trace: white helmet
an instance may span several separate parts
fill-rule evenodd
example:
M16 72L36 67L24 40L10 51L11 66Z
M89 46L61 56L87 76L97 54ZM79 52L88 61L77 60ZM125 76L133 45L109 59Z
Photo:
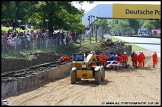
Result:
M126 52L123 53L126 54Z

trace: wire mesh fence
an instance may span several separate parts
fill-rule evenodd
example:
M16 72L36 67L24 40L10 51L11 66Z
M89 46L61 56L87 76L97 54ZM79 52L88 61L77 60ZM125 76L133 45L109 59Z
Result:
M59 36L56 38L43 37L39 36L36 38L29 37L23 36L18 35L14 37L8 37L6 40L5 36L2 36L1 41L1 54L2 58L11 57L11 56L17 58L24 58L24 57L29 55L32 52L52 52L54 53L61 50L62 49L66 49L72 47L70 46L74 46L70 44L77 44L81 45L86 42L89 43L101 42L103 40L103 36L102 29L100 26L98 29L93 30L89 36L86 36L85 33L79 33L77 36L71 37L66 36L65 38L61 38L61 36Z

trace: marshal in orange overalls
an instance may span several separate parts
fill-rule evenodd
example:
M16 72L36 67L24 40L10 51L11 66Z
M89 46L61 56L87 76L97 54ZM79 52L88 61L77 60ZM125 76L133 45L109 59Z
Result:
M135 52L133 58L134 67L137 68L138 56Z
M128 60L128 56L125 54L122 55L122 60L124 64L124 67L126 65Z
M138 55L138 67L142 67L142 54L141 51Z
M100 66L102 62L102 55L98 54L97 57L97 65Z
M153 64L153 68L155 68L156 63L157 65L158 58L156 52L154 52L153 56L152 54Z
M143 52L141 53L142 59L142 66L144 67L145 60L145 56Z
M102 57L103 59L103 63L105 67L106 65L106 64L108 57L107 55L103 55Z

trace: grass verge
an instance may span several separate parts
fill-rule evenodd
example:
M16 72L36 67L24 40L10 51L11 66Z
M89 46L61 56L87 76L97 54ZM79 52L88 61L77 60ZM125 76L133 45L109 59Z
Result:
M1 32L7 32L10 28L12 31L12 27L9 27L1 26ZM23 30L19 28L18 28L15 30L22 32L29 30L30 31L34 29L29 29L29 28L25 30Z

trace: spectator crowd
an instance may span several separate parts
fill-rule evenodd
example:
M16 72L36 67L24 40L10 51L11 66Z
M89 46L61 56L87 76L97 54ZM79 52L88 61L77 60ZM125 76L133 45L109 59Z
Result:
M68 45L80 38L81 33L76 32L64 31L52 32L48 32L43 29L41 30L34 31L34 30L29 31L29 30L22 32L15 31L11 30L8 30L8 32L3 32L1 38L2 53L3 52L5 52L15 50L17 51L25 49L25 50L38 49L46 49L50 47L56 45L54 46L61 45Z

